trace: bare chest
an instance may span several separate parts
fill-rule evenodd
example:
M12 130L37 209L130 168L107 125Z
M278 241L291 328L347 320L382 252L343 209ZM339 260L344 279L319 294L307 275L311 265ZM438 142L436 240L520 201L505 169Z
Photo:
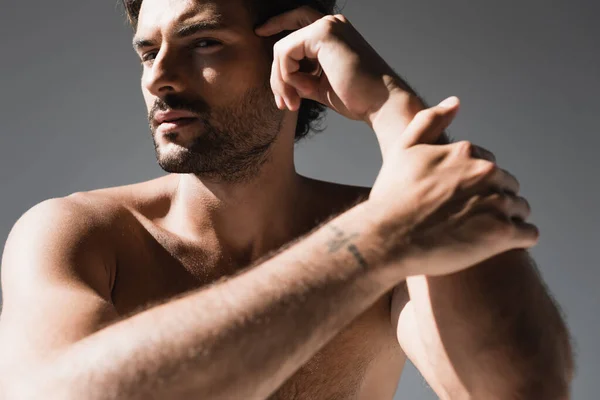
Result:
M268 400L281 400L392 399L404 360L390 323L390 294L380 299L339 333L276 391ZM174 297L201 288L238 271L241 267L225 259L216 259L200 251L186 247L148 231L132 241L122 242L118 255L118 265L112 293L115 306L121 315L127 315L166 301Z

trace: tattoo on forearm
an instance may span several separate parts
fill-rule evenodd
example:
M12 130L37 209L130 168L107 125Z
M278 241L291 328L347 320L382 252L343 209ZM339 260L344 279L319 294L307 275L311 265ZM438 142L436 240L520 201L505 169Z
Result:
M330 253L334 253L344 247L351 253L362 269L368 269L368 264L360 252L357 246L350 241L359 236L358 233L347 234L342 230L335 226L330 223L327 225L332 232L333 230L334 236L331 240L330 239L327 243Z
M368 265L365 259L364 259L356 245L352 244L349 244L347 248L354 257L359 264L361 268L366 269L368 268Z
M329 252L332 253L337 251L345 245L349 243L353 239L359 235L356 233L347 235L340 229L336 227L329 223L329 227L334 233L334 237L327 243L329 247Z

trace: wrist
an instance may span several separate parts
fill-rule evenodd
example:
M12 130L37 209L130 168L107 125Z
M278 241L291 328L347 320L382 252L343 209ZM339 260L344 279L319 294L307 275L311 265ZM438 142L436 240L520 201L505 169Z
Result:
M409 239L410 222L408 216L396 218L390 215L388 207L373 200L368 200L361 204L365 218L368 218L370 226L369 233L372 236L371 243L379 249L379 263L382 273L386 279L395 285L407 279L407 277L416 274L409 269L408 257L410 248L408 237Z
M362 274L366 274L376 281L386 290L390 289L405 279L405 275L398 268L398 255L401 251L399 244L390 234L389 223L381 207L375 207L369 199L353 207L327 223L322 230L324 234L321 240L329 250L329 254L342 252L347 254L347 260L358 266Z
M418 112L426 108L425 105L418 96L400 88L393 84L389 84L389 93L387 98L381 105L376 107L366 114L365 122L374 131L380 146L381 153L384 159L387 151L402 133Z

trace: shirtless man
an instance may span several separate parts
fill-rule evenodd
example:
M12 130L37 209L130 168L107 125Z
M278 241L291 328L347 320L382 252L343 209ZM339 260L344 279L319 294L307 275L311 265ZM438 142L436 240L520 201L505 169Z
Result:
M467 142L444 144L444 130L457 114L458 98L428 109L341 15L322 15L332 11L320 2L281 14L276 1L224 0L137 0L127 5L135 30L134 45L143 63L142 87L159 164L172 174L143 183L76 194L42 202L25 213L14 225L3 253L2 274L4 305L0 326L2 399L392 399L407 355L443 399L551 399L568 397L572 363L567 330L525 250L538 242L537 228L525 221L530 211L514 177L496 165L492 154ZM317 181L296 174L293 159L294 138L302 136L317 107L306 99L321 103L349 118L365 122L378 136L384 164L372 189Z

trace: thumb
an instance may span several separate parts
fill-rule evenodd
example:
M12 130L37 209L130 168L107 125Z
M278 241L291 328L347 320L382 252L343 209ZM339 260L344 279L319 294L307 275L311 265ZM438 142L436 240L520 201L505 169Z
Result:
M408 148L418 144L432 144L436 142L442 133L450 124L456 116L460 102L457 96L451 96L442 101L436 106L419 111L400 136L400 145L404 148Z

